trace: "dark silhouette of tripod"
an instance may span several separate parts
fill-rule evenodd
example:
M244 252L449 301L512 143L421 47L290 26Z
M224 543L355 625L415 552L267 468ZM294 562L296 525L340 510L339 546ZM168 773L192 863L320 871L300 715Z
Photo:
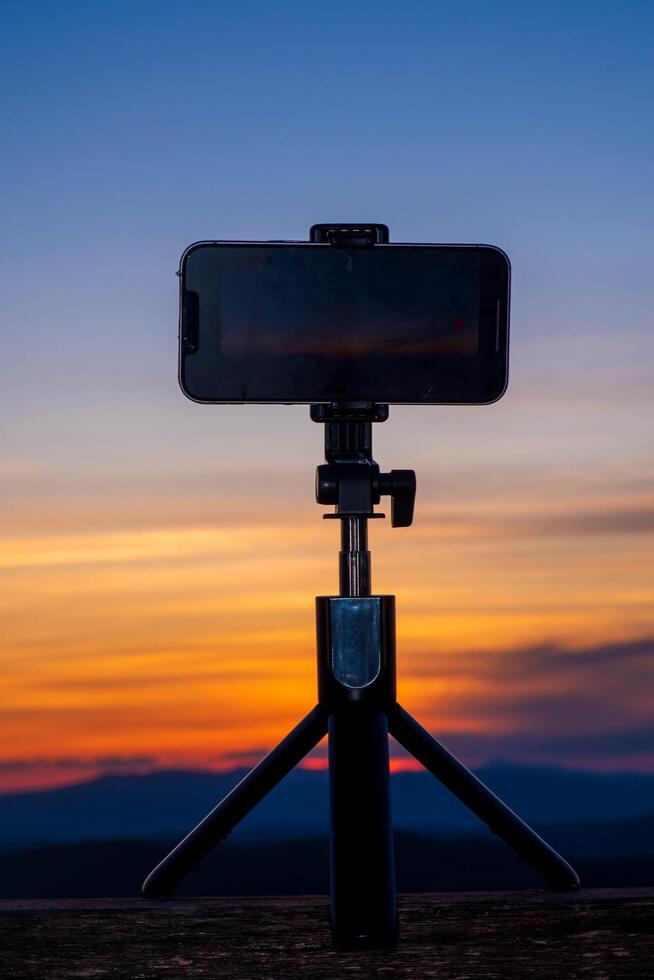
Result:
M328 733L329 741L331 906L333 938L339 948L393 947L398 936L389 780L389 733L555 889L578 889L579 879L572 867L397 703L395 679L395 597L371 594L367 524L382 496L390 496L393 527L410 526L413 516L416 483L413 471L397 470L382 474L372 455L372 424L386 420L389 406L369 403L312 405L311 418L325 425L325 464L317 468L316 493L318 503L335 505L335 514L325 515L341 521L340 596L317 597L318 703L300 723L213 809L150 874L141 889L147 898L165 896Z

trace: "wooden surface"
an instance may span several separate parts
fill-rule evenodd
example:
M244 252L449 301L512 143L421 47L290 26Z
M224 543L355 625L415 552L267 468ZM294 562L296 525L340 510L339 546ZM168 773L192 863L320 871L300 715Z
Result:
M312 977L316 980L378 977L453 980L526 980L536 977L546 980L585 978L592 980L647 980L654 977L654 889L588 891L567 895L531 892L448 894L404 896L401 901L401 941L397 951L342 954L331 947L326 897L186 899L150 903L139 899L0 901L0 977L57 980L80 978L235 978L239 980Z

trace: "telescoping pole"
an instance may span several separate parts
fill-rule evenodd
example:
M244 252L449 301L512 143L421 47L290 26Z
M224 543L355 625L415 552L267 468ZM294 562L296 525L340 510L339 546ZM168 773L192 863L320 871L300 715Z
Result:
M358 516L341 519L342 548L340 555L340 599L329 600L327 629L322 634L330 669L329 697L335 705L328 718L330 795L330 855L332 928L335 944L341 948L382 948L395 945L398 934L390 799L388 725L383 693L386 665L381 649L384 624L392 626L392 619L383 613L381 597L370 597L370 554L367 547L367 518Z

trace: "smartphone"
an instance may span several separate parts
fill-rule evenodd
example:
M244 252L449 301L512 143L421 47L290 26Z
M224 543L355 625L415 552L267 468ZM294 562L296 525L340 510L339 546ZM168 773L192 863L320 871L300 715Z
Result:
M187 397L202 403L310 403L364 401L392 404L488 404L500 398L507 387L510 277L510 260L500 248L486 245L376 244L366 247L304 242L214 242L193 243L182 255L180 266L180 384Z

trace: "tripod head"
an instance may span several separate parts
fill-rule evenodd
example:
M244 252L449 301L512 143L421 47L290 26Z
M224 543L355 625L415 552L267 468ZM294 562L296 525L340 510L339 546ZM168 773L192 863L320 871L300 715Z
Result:
M413 519L416 485L415 473L411 470L394 470L383 474L372 456L372 423L384 421L388 416L388 405L360 402L311 405L311 419L325 425L325 463L316 468L316 499L318 503L335 505L335 512L324 517L341 520L341 549L339 557L340 596L367 596L371 595L370 574L370 553L367 547L367 520L373 518L383 518L383 514L373 512L382 495L391 496L391 518L393 526L410 526Z
M335 505L335 513L326 517L345 519L352 518L380 518L385 515L374 513L374 505L379 504L381 496L391 496L391 522L394 527L410 526L413 519L416 488L415 472L411 470L392 470L388 473L381 473L379 465L372 458L372 423L385 421L388 417L388 406L368 402L352 403L336 403L311 405L311 420L325 424L325 464L318 466L316 473L316 499L318 503Z

